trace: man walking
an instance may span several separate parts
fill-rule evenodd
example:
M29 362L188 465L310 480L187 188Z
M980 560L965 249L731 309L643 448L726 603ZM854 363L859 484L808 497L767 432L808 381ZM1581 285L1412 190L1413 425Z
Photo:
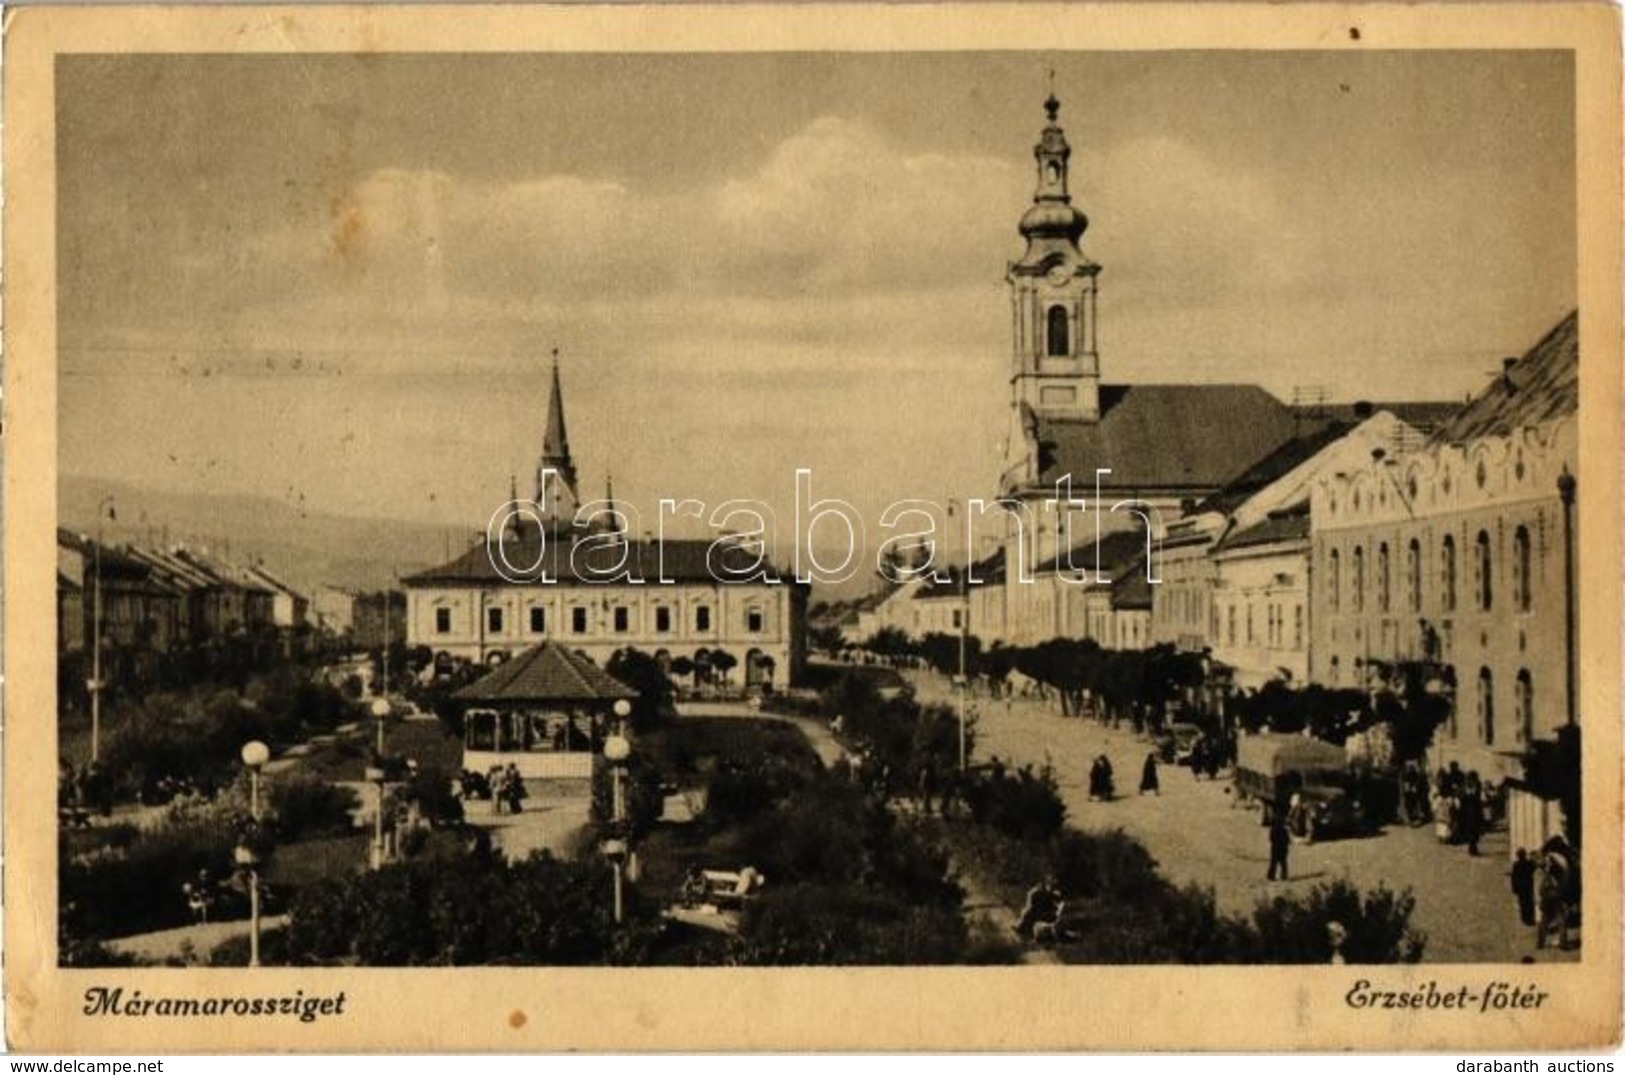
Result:
M1277 880L1277 872L1281 881L1288 880L1288 854L1291 841L1285 818L1281 812L1276 811L1272 819L1269 832L1270 852L1267 876L1268 881Z
M1535 897L1537 865L1525 849L1520 848L1516 853L1515 861L1511 868L1511 889L1517 901L1520 920L1524 926L1532 926L1536 924L1535 913Z

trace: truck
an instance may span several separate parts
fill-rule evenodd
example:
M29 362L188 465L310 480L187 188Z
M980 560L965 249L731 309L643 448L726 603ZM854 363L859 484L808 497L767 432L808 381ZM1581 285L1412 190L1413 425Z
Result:
M1236 800L1241 803L1258 802L1261 806L1261 824L1270 825L1277 813L1285 813L1289 831L1308 843L1325 836L1356 834L1370 830L1358 779L1350 770L1343 747L1307 736L1263 733L1245 736L1238 741L1235 775Z

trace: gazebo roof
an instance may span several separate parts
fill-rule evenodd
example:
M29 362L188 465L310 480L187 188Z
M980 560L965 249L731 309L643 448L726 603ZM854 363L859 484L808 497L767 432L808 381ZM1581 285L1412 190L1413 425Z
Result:
M543 642L516 655L477 681L455 692L454 697L464 701L484 704L539 702L611 702L621 699L635 699L636 692L595 665L583 655L555 642Z

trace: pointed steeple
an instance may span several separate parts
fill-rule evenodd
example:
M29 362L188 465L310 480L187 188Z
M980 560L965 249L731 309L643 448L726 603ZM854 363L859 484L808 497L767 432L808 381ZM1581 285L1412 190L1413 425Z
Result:
M624 536L625 528L619 515L614 496L612 472L606 471L606 490L605 497L608 510L609 527L612 532Z
M536 502L550 518L567 526L571 523L579 502L577 473L570 453L565 423L562 385L557 347L552 350L552 376L550 397L542 450L536 473ZM543 472L550 469L558 475L552 488L548 488Z

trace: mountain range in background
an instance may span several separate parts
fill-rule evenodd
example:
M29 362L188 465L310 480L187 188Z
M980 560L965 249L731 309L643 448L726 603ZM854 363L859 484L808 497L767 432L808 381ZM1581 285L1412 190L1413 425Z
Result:
M468 549L483 533L475 528L407 520L354 517L309 510L270 497L204 494L157 490L110 479L64 474L58 484L58 526L90 536L96 531L96 506L103 497L114 497L117 519L102 524L105 541L160 546L187 545L241 564L258 564L306 594L323 585L365 590L381 589L394 578L436 565ZM834 600L859 596L877 587L876 573L869 569L842 585L813 587L814 600ZM782 569L790 569L787 555L776 558ZM823 558L834 563L840 555L832 551ZM872 565L874 550L865 554Z

